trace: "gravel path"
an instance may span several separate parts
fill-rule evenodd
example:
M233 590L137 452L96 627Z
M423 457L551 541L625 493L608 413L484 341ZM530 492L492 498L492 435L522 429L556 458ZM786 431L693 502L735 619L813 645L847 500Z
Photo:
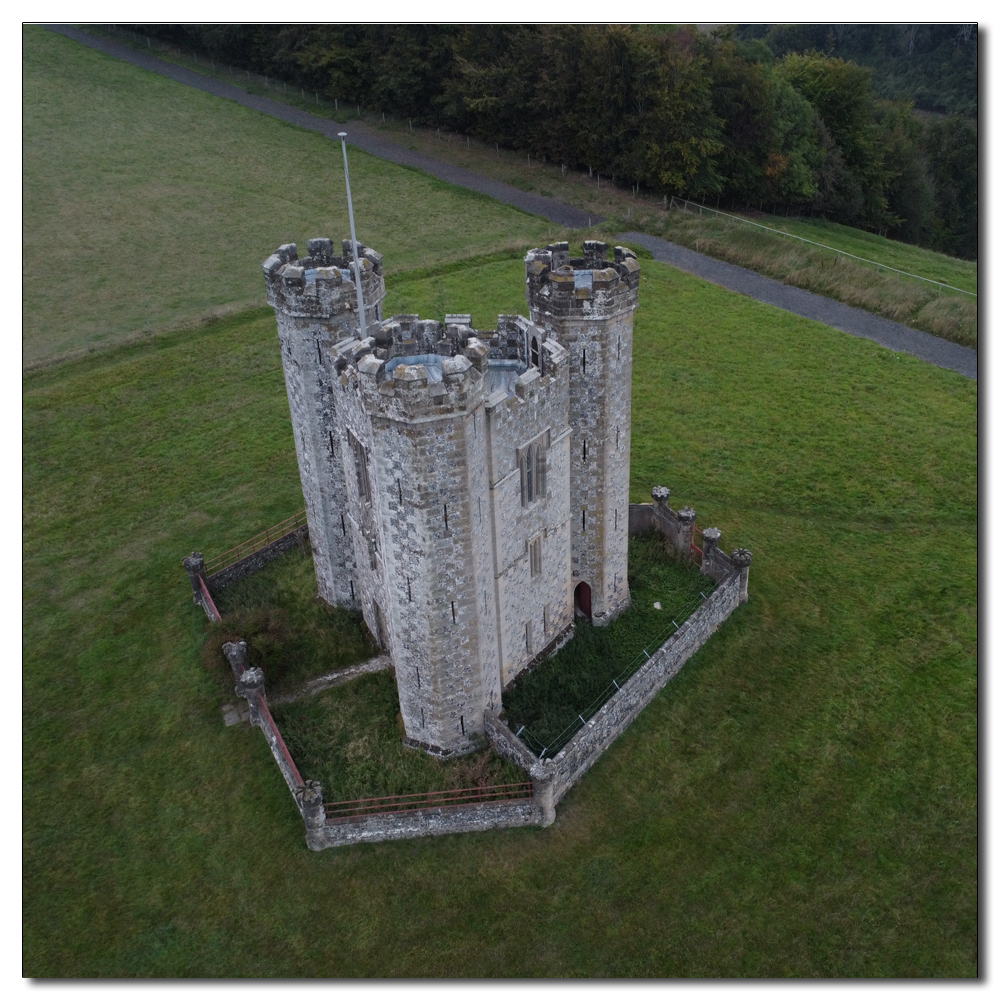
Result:
M603 218L543 196L536 195L398 145L358 122L343 125L214 79L107 38L95 36L72 26L50 24L48 28L80 43L176 81L336 139L338 131L347 131L351 144L371 154L398 164L418 168L445 181L484 193L500 201L569 228L580 228L599 223ZM655 258L726 288L857 336L864 337L894 351L901 351L976 380L979 352L811 292L795 288L741 267L725 263L651 235L632 232L622 234L621 240L645 246Z
M72 26L48 25L50 29L87 46L216 96L233 100L247 107L320 133L337 142L337 132L347 132L350 144L380 158L402 165L418 168L444 181L489 195L501 202L547 219L555 224L571 228L581 228L596 224L604 218L544 196L522 191L507 184L406 148L388 139L357 121L341 124L265 97L251 94L244 89L163 60L114 40L93 35Z
M872 340L889 349L907 353L937 366L955 371L977 381L978 352L924 332L808 291L790 286L741 267L717 260L657 237L643 233L627 232L618 237L626 244L638 244L651 251L655 259L734 291L857 336Z

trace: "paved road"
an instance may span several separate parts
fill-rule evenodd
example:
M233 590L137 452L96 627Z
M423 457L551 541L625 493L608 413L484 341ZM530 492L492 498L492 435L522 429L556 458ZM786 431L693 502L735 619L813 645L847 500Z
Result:
M643 233L627 232L620 237L625 244L638 244L651 251L654 258L726 288L854 335L872 340L889 349L907 353L937 366L955 371L977 381L978 352L924 332L808 291L790 286L741 267L717 260L657 237Z
M528 192L400 146L358 122L343 125L203 75L115 41L89 34L72 26L50 25L51 29L85 45L190 86L318 132L335 140L339 131L347 131L353 145L385 160L421 169L445 181L487 194L502 202L570 228L582 228L604 220L558 201ZM802 289L795 288L749 270L734 266L645 233L623 233L622 240L641 245L652 251L654 258L732 290L860 337L868 338L890 349L905 352L937 366L953 370L969 378L977 380L978 352Z
M347 132L351 144L373 155L401 165L418 168L442 180L489 195L499 201L547 219L556 224L571 228L587 227L603 221L602 217L543 196L520 190L512 186L406 148L388 139L357 121L341 124L265 97L251 94L244 89L163 60L114 40L89 34L80 29L64 25L47 25L50 29L87 46L216 96L230 99L250 108L320 133L336 141L338 132Z

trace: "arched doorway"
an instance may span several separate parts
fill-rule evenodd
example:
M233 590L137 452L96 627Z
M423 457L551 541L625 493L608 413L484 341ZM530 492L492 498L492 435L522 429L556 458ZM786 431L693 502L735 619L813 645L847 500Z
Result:
M591 619L592 615L591 608L591 589L588 583L582 582L577 585L575 592L575 610L577 615Z

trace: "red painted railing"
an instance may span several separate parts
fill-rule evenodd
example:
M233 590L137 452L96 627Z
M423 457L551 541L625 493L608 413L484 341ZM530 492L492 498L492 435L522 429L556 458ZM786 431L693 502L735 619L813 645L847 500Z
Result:
M294 516L260 533L206 562L206 573L213 575L264 548L273 542L291 533L306 524L306 512L304 510Z
M259 703L259 709L262 715L266 717L275 736L278 747L286 761L298 786L302 786L304 783L300 773L289 751L271 714L265 698L260 696Z
M482 803L494 801L531 799L532 795L532 782L520 783L424 793L418 793L353 800L325 804L327 819L343 819L355 816Z
M199 580L204 597L207 602L210 609L210 613L214 621L221 621L221 616L216 606L205 581L200 575Z
M693 529L691 548L690 554L692 559L697 565L701 566L703 558L703 549L695 543L695 539L702 540L702 530L696 524Z

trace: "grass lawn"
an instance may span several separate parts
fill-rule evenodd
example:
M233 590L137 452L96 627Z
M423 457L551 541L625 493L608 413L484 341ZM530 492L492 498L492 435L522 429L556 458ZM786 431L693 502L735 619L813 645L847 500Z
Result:
M279 245L325 234L337 240L349 234L341 153L328 139L140 69L37 26L23 28L23 207L26 229L24 242L23 357L27 365L72 351L136 337L259 303L264 298L260 263ZM510 244L536 246L553 227L548 223L483 196L352 150L352 187L359 237L385 254L387 271L399 271L472 255Z
M554 826L308 852L295 807L258 731L221 724L218 681L200 662L205 616L193 603L179 558L193 549L217 552L302 508L273 315L259 309L26 375L24 387L23 672L23 974L27 976L975 976L977 972L977 384L644 260L634 350L632 500L646 500L657 483L723 531L722 546L751 548L750 598L564 800ZM478 323L522 304L523 265L496 260L451 276ZM392 301L435 316L443 275L398 283ZM247 263L249 289L259 281L255 249Z
M577 620L574 637L556 654L519 677L503 694L503 703L509 725L534 752L552 758L614 693L613 679L621 684L701 605L716 583L692 565L680 564L661 535L642 535L629 538L629 564L628 571L631 605L608 627L595 627L585 620Z

